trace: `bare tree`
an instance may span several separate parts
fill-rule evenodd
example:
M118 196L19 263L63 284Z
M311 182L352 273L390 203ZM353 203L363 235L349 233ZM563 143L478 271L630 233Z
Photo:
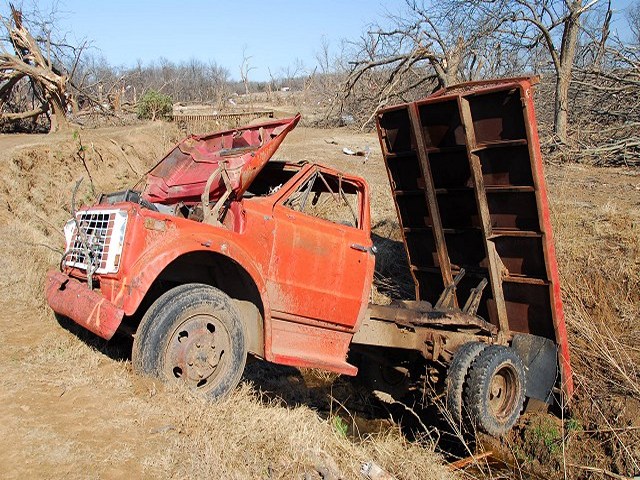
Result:
M249 95L250 92L249 87L250 83L249 78L249 73L256 68L251 66L250 61L252 57L247 55L247 47L245 44L242 51L242 62L240 66L240 76L242 81L245 88L245 94Z
M390 16L391 28L371 27L362 37L352 55L352 68L344 86L344 98L347 102L363 83L364 94L372 92L365 102L371 112L393 99L407 100L417 92L424 94L425 87L435 83L442 87L461 81L529 72L552 71L554 80L553 126L559 142L566 143L570 105L569 90L579 49L586 51L581 41L590 45L592 63L602 61L611 19L610 3L602 0L443 0L426 5L415 0L406 0L406 9L402 14ZM587 22L594 12L601 12L603 4L608 5L599 22Z
M256 68L251 66L250 61L252 57L247 55L247 46L244 44L242 52L243 57L242 62L240 68L240 73L241 79L245 89L245 94L249 97L250 109L253 110L253 102L250 93L250 88L249 73Z
M611 4L607 1L606 8L585 33L590 33L588 42L583 41L579 47L570 89L572 135L570 148L564 149L573 159L603 165L623 164L628 165L637 164L640 153L640 136L637 131L640 124L640 51L637 37L621 38L615 31L609 32L610 21L615 13L611 8ZM634 7L627 11L627 19L632 32L634 27Z
M509 0L500 8L506 8L512 12L511 19L511 41L519 43L524 49L532 49L543 44L549 56L555 73L554 118L554 132L562 143L567 143L567 137L569 106L569 90L578 48L578 43L584 22L585 15L596 6L599 0ZM485 0L487 4L494 3L490 0Z
M0 43L0 99L2 103L0 119L6 122L15 122L48 114L50 121L50 132L67 127L66 109L69 79L73 74L83 51L87 45L86 41L76 48L63 40L54 40L49 23L32 22L32 26L40 32L35 36L30 32L29 21L20 10L10 4L11 13L9 18L0 17L5 37ZM69 71L64 67L65 62L71 65Z
M472 2L442 1L427 4L417 0L406 0L405 11L400 14L389 16L390 27L375 25L369 28L354 45L355 50L351 55L351 69L344 85L344 99L348 100L356 91L358 85L365 85L364 91L369 93L367 100L371 113L394 98L403 100L417 90L423 93L425 87L444 86L485 75L491 75L503 70L503 50L494 35L507 19L507 15L496 15L497 9L488 8L483 2Z

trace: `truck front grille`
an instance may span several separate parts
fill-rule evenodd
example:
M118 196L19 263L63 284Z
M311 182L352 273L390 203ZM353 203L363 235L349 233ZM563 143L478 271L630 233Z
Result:
M92 273L114 273L118 271L120 263L127 217L126 212L118 210L79 211L77 215L77 226L73 221L72 233L65 258L65 264L70 267L86 270L90 264ZM77 227L78 225L82 233L78 234Z

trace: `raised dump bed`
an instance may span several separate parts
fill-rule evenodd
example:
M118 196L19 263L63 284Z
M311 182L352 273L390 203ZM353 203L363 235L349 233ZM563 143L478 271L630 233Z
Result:
M526 78L468 83L441 90L423 100L382 109L377 116L378 133L415 286L416 300L429 302L437 307L443 291L450 291L449 306L463 309L473 292L487 283L480 297L477 314L498 328L498 342L530 342L526 348L516 345L524 358L535 356L543 342L530 340L548 339L557 350L563 392L570 396L573 389L556 257L554 248L545 180L533 104L533 80ZM534 336L517 336L518 332Z

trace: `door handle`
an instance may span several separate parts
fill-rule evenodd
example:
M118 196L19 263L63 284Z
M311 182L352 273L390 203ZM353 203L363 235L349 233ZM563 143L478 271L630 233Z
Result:
M377 249L375 246L371 247L370 248L359 244L354 243L350 245L350 248L360 251L365 252L369 252L373 254L377 253Z

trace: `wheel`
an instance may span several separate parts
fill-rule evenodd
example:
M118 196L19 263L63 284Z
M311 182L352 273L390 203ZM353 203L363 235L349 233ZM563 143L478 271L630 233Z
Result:
M469 370L467 385L465 389L464 402L473 422L484 432L497 437L505 434L513 427L518 419L523 408L525 394L525 373L523 363L516 351L510 348L502 346L489 346L481 352L472 364Z
M135 336L132 353L133 370L146 375L154 376L168 382L181 382L213 399L220 398L232 391L239 382L245 366L247 353L244 328L240 315L230 298L223 292L213 287L201 284L186 284L168 291L156 300L143 317Z
M455 422L459 425L463 423L463 390L470 366L477 357L488 346L480 342L470 342L465 344L456 351L450 364L447 372L446 383L446 394L447 408Z

